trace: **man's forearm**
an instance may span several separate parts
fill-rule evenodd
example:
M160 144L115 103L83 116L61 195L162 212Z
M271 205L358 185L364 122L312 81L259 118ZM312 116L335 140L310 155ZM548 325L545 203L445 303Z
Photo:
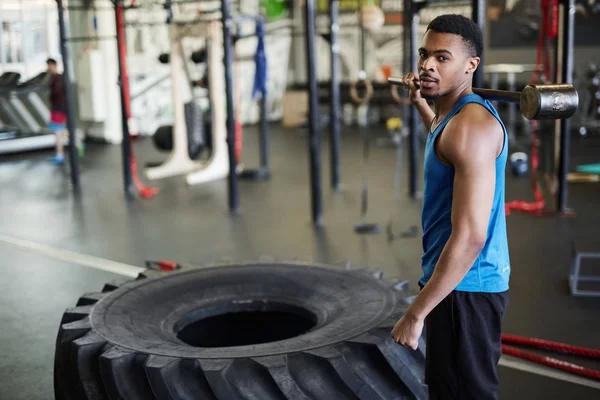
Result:
M464 239L450 237L440 256L433 273L427 284L419 293L412 304L407 311L408 316L418 319L424 319L451 291L455 289L465 276L477 258L481 250L482 246Z
M430 108L425 99L422 99L417 102L413 103L419 113L426 128L428 131L430 128L435 114L431 108Z

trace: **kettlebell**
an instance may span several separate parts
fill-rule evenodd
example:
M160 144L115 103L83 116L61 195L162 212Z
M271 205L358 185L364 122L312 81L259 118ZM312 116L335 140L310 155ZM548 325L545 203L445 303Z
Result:
M514 176L520 177L526 174L528 170L528 157L526 153L522 152L516 152L510 155L510 159L511 169Z

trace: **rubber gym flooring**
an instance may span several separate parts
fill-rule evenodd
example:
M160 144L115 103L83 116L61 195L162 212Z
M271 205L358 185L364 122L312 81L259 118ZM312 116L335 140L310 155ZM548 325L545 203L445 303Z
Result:
M225 180L188 188L181 177L155 182L162 192L152 200L125 200L122 188L120 147L90 143L81 166L82 194L72 193L66 169L49 164L50 151L2 157L0 165L0 234L142 267L146 259L168 259L194 267L228 258L243 261L270 255L280 260L299 259L333 263L351 262L352 268L382 269L387 277L409 279L414 290L418 279L421 244L419 237L388 242L386 234L359 236L352 229L360 214L362 174L361 141L355 130L343 128L341 190L336 193L329 188L328 139L323 137L322 160L324 227L318 231L311 223L308 172L307 131L300 129L282 129L277 123L270 126L272 178L269 182L240 182L240 215L229 215ZM513 271L509 306L505 320L504 332L600 349L600 299L570 297L567 284L571 252L569 240L572 234L584 240L580 244L600 251L600 243L593 243L600 218L596 217L599 184L572 184L569 188L569 203L580 216L575 220L535 217L514 213L507 218ZM117 275L58 260L0 241L0 398L9 400L53 399L52 374L55 341L61 315L82 293L100 290L106 281L128 279ZM372 146L369 170L369 208L367 220L386 225L391 218L397 231L419 223L420 204L407 199L406 164L402 175L400 200L394 204L393 190L396 150ZM589 387L500 366L500 399L598 399L600 392ZM573 164L598 162L599 138L573 138ZM507 200L533 200L528 178L516 178L507 175ZM166 159L166 154L155 151L149 138L134 142L139 164ZM256 127L245 127L244 162L251 167L257 161ZM573 358L567 359L599 369L600 365ZM373 133L381 137L384 131L373 129Z

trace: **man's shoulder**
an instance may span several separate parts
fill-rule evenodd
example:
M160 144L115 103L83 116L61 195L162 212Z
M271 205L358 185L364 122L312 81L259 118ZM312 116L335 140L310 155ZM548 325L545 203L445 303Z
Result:
M448 125L455 128L460 128L459 131L470 130L494 130L502 127L499 121L490 111L490 110L480 103L471 102L464 105L460 111L449 121Z
M499 120L484 106L478 103L468 103L455 115L448 122L446 130L452 133L452 135L465 136L469 137L475 135L478 137L495 136L499 133L503 133L503 128Z
M444 153L457 153L468 154L472 152L479 152L488 149L495 151L499 140L503 140L504 129L498 120L489 110L479 103L468 103L454 117L450 119L444 131L445 140L443 145L444 149Z

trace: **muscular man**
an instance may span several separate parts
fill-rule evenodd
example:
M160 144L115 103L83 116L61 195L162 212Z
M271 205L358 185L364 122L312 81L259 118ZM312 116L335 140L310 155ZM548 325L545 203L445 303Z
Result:
M507 159L507 136L505 127L491 103L474 94L471 87L473 74L478 67L483 49L482 32L472 20L458 15L442 15L428 25L419 54L418 73L409 73L403 78L410 89L410 99L419 112L428 131L424 160L424 193L422 215L423 234L422 277L419 282L421 291L393 329L392 336L397 343L415 350L425 326L426 358L426 380L431 399L496 399L498 386L497 365L501 352L501 325L508 299L510 265L504 208L505 192L505 167ZM433 102L435 112L428 105L427 100Z

